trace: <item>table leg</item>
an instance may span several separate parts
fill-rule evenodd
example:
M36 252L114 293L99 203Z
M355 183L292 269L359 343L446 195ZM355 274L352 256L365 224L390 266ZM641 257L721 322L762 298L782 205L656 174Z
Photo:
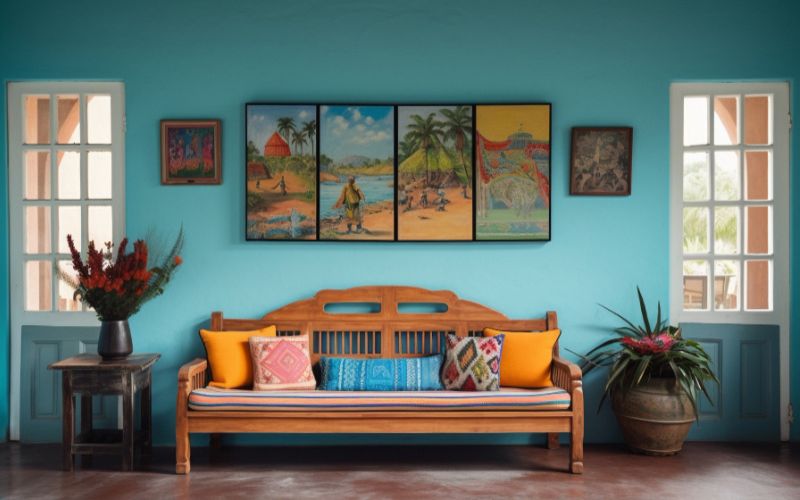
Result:
M135 391L133 385L133 374L125 374L123 377L122 403L123 419L123 453L122 466L123 470L129 471L133 470L135 439L135 416L134 412L135 404Z
M62 448L63 470L68 471L73 471L73 460L72 447L74 440L74 397L72 389L71 372L65 371L62 374Z
M144 436L144 447L143 452L150 456L152 450L152 418L151 413L152 409L151 398L151 378L149 370L148 371L145 386L141 391L141 425Z
M93 418L92 395L85 392L81 394L81 434L84 439L91 439L93 424ZM81 466L92 466L92 455L83 454L81 458Z

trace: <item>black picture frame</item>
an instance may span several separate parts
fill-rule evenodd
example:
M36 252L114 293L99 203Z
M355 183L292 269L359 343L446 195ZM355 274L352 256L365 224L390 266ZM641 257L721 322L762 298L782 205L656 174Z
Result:
M548 102L484 102L476 103L452 102L408 102L396 103L374 102L305 102L253 101L245 103L245 164L248 157L248 108L252 106L313 106L316 111L316 132L315 136L316 148L316 212L317 220L315 237L311 239L299 239L283 238L273 239L254 237L248 230L248 205L247 166L245 170L245 241L294 242L314 241L329 243L345 243L349 242L368 243L522 243L550 242L552 238L552 163L552 104ZM325 239L320 239L321 177L321 110L323 106L348 106L352 107L371 106L392 106L394 119L393 134L393 175L394 193L393 197L394 233L392 239L378 240ZM443 107L465 106L471 108L472 132L470 140L472 192L472 234L470 239L400 239L398 222L399 212L398 172L399 168L398 155L399 130L398 123L398 111L400 107L424 107ZM477 109L484 106L545 106L547 110L547 144L548 158L546 195L547 199L547 226L546 237L526 239L508 238L479 239L477 233L477 219L475 198L478 186L477 145Z

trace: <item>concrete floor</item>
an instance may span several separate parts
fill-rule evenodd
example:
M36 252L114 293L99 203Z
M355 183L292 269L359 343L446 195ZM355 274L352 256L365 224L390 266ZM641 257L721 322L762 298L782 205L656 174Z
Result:
M60 446L0 444L0 499L77 498L89 499L242 498L410 499L437 498L615 498L704 499L757 498L781 499L800 498L800 445L765 445L689 443L680 455L662 458L633 455L620 446L587 445L584 476L566 474L567 448L549 451L538 447L451 446L270 448L266 447L227 447L211 453L205 448L193 449L191 475L175 476L173 449L157 448L151 458L140 461L136 473L119 473L118 457L96 457L91 468L78 464L74 473L60 471Z

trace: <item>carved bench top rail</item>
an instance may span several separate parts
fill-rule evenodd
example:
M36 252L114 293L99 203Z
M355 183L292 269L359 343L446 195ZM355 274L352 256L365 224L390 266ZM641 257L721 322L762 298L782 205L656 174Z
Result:
M259 319L227 319L219 311L212 314L211 329L220 331L255 329L275 324L279 335L309 334L312 361L316 362L322 354L353 357L412 357L440 352L444 334L451 332L460 336L479 336L486 327L511 330L536 331L558 328L556 313L551 311L543 318L520 320L512 320L499 312L480 304L458 298L452 291L437 291L405 286L368 286L339 290L323 290L310 298L294 302L268 313ZM379 309L374 312L334 313L325 310L328 304L365 304L379 304ZM400 304L445 304L434 312L400 313ZM557 344L553 352L558 353Z

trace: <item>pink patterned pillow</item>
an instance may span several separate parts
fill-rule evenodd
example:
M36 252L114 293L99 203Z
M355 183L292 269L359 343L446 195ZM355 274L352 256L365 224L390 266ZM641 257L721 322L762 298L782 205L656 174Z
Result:
M297 336L273 337L251 337L249 340L254 372L254 379L253 390L259 391L315 389L316 383L312 370L309 353L309 340L307 334Z

